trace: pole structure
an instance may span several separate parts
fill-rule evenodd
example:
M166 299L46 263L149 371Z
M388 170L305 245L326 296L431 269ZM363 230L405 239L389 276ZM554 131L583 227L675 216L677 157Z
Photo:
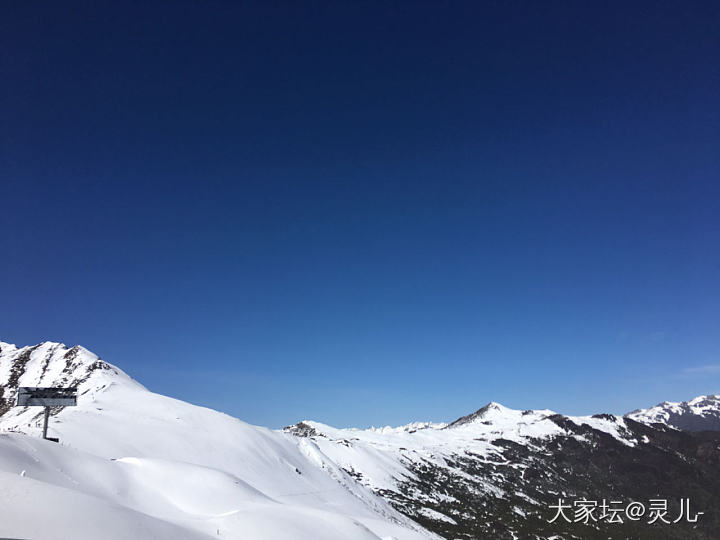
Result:
M48 406L44 407L44 416L43 435L43 439L47 439L48 422L49 418L50 408L51 407Z

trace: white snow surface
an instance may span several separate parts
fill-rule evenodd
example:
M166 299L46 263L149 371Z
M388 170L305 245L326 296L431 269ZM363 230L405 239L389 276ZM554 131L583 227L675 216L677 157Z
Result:
M24 359L26 370L17 381L18 386L78 386L78 406L64 408L51 417L49 436L60 437L60 444L40 439L42 407L14 407L0 418L0 537L44 539L180 539L223 538L250 540L376 540L393 537L399 540L438 538L402 515L332 462L314 440L253 426L222 413L152 393L117 368L101 361L96 355L80 347L70 349L56 342L21 348L0 341L0 384L8 385L19 359Z

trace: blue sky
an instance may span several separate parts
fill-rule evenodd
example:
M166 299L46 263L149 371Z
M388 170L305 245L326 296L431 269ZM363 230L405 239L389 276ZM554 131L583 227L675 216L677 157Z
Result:
M515 408L550 408L568 413L623 412L640 406L720 392L720 70L720 6L714 2L548 2L236 4L226 3L61 4L36 2L0 7L0 202L0 339L24 346L46 340L84 345L158 392L223 410L250 422L277 427L309 418L337 425L399 424L414 420L451 420L494 400Z

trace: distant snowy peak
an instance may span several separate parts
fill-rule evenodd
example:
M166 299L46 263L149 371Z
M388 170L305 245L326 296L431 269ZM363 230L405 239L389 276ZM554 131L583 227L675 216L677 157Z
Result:
M490 424L505 420L515 420L522 416L534 415L549 416L555 414L553 411L547 410L537 411L533 410L521 411L508 408L496 402L491 402L471 414L460 417L447 425L445 429L451 429L471 425L477 423Z
M511 409L495 402L491 402L483 407L448 424L442 423L417 422L397 427L359 429L355 428L337 428L309 420L284 428L285 432L300 437L312 438L348 446L369 444L387 449L394 446L397 451L412 448L423 452L432 447L436 448L438 453L453 452L461 453L480 445L487 449L487 445L499 440L504 441L510 440L523 445L532 445L534 440L561 435L566 436L587 429L603 432L610 435L625 445L634 446L638 442L628 429L625 419L605 414L577 417L560 415L550 409L530 410Z
M496 402L490 402L485 406L470 414L461 417L448 424L444 429L455 429L480 425L501 425L505 426L519 423L524 424L533 423L537 421L545 420L557 414L553 411L548 409L534 410L521 410L511 409Z
M78 388L80 394L89 390L100 390L116 383L143 389L143 387L118 368L102 360L98 356L81 346L67 347L64 343L44 342L37 345L19 348L14 345L0 341L0 417L10 412L15 404L17 388L22 386L63 387Z
M400 433L406 432L409 433L413 433L422 430L433 430L444 429L448 424L441 422L421 422L413 422L401 426L393 427L389 426L368 428L368 431L381 434Z
M463 416L448 424L447 428L453 428L473 423L473 422L482 421L494 413L502 413L506 408L498 403L491 402L471 414Z
M626 417L646 424L659 423L665 424L681 430L691 431L720 430L720 395L702 395L689 401L677 402L664 402L648 409L639 409L628 413Z

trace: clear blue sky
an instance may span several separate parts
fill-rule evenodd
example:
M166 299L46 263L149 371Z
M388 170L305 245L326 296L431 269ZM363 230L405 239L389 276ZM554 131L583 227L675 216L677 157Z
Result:
M150 3L18 2L0 7L0 339L24 346L46 340L84 345L159 392L225 411L250 422L277 427L309 418L337 425L399 424L414 420L451 420L494 400L516 408L546 407L572 414L612 412L720 391L720 8L717 2L565 2Z

